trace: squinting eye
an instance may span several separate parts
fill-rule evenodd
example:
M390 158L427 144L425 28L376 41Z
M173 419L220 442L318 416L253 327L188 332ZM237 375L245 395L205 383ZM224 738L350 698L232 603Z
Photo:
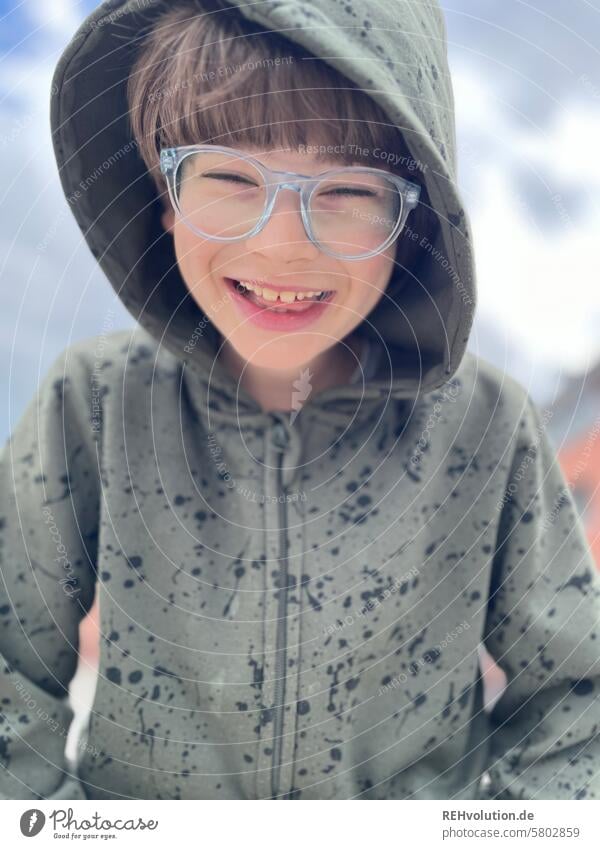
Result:
M213 172L207 174L199 175L202 177L224 181L232 182L251 187L258 188L257 184L253 182L249 179L240 175L238 175L226 172Z
M376 196L376 193L367 189L361 189L357 187L346 186L320 192L319 191L319 196L355 196L372 197Z

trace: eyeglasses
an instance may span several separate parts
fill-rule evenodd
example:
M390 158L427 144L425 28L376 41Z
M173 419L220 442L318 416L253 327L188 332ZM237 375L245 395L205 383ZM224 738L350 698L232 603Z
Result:
M383 252L400 233L410 212L418 203L421 187L383 169L357 166L337 167L312 175L270 169L248 154L231 148L212 145L188 145L163 148L160 152L160 169L166 179L171 203L186 225L196 234L212 240L231 242L252 237L261 231L269 219L280 189L291 189L300 193L302 222L308 238L324 252L338 258L360 259Z

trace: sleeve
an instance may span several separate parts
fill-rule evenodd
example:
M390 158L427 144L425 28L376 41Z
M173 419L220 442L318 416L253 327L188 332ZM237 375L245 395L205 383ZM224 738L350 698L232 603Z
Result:
M68 702L68 686L76 670L78 658L79 623L94 603L99 494L94 427L87 371L72 353L74 345L55 360L0 453L0 799L87 799L82 785L64 757L68 729L74 714Z
M534 403L527 395L516 451L504 494L499 501L501 516L493 566L484 638L484 645L507 676L507 686L489 714L492 724L488 768L491 783L480 798L493 799L600 799L600 581L575 503Z

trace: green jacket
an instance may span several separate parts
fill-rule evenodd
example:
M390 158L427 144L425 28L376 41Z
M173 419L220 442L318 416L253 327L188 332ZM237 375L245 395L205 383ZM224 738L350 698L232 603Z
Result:
M432 202L414 279L400 286L401 268L362 330L380 356L367 378L310 395L293 421L285 412L266 412L214 361L216 336L184 289L169 236L161 230L159 201L129 133L124 88L137 37L160 4L105 2L81 26L57 63L51 97L53 143L64 192L90 248L121 300L140 323L134 331L110 332L68 347L54 362L4 448L0 467L1 567L0 598L0 797L9 798L559 799L600 798L600 584L574 503L546 434L544 418L521 385L466 349L477 298L470 228L457 187L453 97L447 61L445 22L437 3L234 2L245 17L285 33L368 89L405 132ZM73 715L65 697L78 660L78 627L99 593L101 655L97 689L81 758L73 766L64 759L65 734ZM509 684L491 712L484 710L478 652L482 643L505 671ZM480 776L487 770L492 783L482 791Z

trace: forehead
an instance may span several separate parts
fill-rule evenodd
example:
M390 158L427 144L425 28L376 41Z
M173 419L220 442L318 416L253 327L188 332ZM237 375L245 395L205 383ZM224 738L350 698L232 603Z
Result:
M339 150L335 150L336 145L310 144L302 145L297 148L287 148L267 149L246 144L236 144L235 149L245 152L262 163L266 166L275 170L283 170L309 174L320 172L329 168L342 167L351 164L358 165L371 163L361 163L357 160L349 160Z

